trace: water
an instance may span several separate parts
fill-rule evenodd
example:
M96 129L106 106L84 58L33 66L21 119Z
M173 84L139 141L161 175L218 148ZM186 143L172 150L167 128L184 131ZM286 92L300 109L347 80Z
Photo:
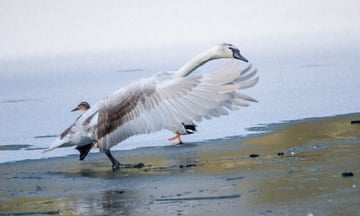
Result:
M62 148L43 155L41 151L52 143L56 135L60 133L72 123L80 113L69 112L81 101L87 101L93 104L107 95L132 81L142 77L147 77L161 70L175 70L189 57L183 56L157 60L149 55L141 60L136 54L126 55L109 53L104 54L43 58L0 62L0 163L28 159L35 159L68 155L78 153L72 148ZM270 56L256 51L250 54L255 66L259 69L260 81L258 85L250 89L244 91L244 93L256 98L259 102L224 117L198 123L199 133L184 137L185 142L246 135L255 132L246 129L259 125L289 120L358 112L360 103L356 101L359 97L360 76L358 72L360 53L349 50L341 53L334 52L318 53L303 53L291 54L285 52ZM160 146L171 145L167 138L173 135L170 131L162 131L155 134L135 136L114 147L114 150L129 149L147 146ZM218 66L224 61L216 61L207 66L203 70Z

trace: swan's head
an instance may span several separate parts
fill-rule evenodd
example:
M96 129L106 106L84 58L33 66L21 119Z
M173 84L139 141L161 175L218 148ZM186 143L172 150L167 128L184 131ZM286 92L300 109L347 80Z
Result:
M78 111L78 110L85 111L89 109L90 107L89 103L87 102L81 102L77 107L71 110L71 112Z
M222 43L214 47L216 54L218 58L232 58L246 62L248 62L248 60L240 54L240 50L238 48L231 44L226 43Z

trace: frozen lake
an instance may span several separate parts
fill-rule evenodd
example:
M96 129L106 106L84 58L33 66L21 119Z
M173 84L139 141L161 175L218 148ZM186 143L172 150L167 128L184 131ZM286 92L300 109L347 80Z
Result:
M72 148L63 148L55 150L43 155L41 151L54 141L54 136L60 133L65 129L75 120L79 113L70 112L80 101L88 101L91 105L114 91L141 77L147 77L163 70L176 70L190 58L202 51L192 48L188 51L178 50L176 55L155 50L145 54L139 51L124 54L114 53L106 53L17 60L0 62L0 162L34 159L68 155L78 153ZM185 142L238 136L244 136L255 131L246 130L259 125L290 120L358 112L360 103L358 101L360 94L358 88L360 84L359 64L360 54L359 50L348 50L330 49L320 52L315 51L311 52L306 51L274 53L255 51L249 52L246 48L241 51L259 70L260 82L254 87L242 92L260 101L224 117L198 123L198 134L183 137ZM129 149L147 146L158 146L173 145L166 139L174 134L168 131L162 131L155 134L136 136L129 139L114 147L113 150ZM212 62L200 71L204 72L225 62L222 60Z

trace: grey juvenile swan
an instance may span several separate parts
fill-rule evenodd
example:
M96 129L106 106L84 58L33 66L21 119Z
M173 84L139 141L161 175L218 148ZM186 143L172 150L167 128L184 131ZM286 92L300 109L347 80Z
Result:
M100 151L105 153L112 163L112 168L115 170L123 166L111 155L110 148L133 135L155 132L165 128L177 134L188 134L188 128L184 125L191 125L193 121L199 121L228 114L228 110L235 110L242 106L249 106L248 102L256 102L256 100L237 91L254 86L258 81L257 71L250 64L241 72L237 63L231 61L220 68L206 73L191 73L196 69L210 60L222 58L231 58L247 62L249 61L241 55L238 48L230 44L223 43L215 46L192 59L177 71L173 72L160 72L151 77L135 81L111 94L88 109L80 116L76 120L69 128L65 130L45 152L49 151L61 146L74 145L78 148L95 142Z

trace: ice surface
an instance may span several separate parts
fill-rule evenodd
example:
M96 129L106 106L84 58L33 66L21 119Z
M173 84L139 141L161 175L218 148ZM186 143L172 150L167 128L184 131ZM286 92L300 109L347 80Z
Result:
M161 70L170 70L175 69L181 64L175 59L171 59L164 68L164 61L160 63L139 60L139 65L134 64L136 57L128 64L124 61L117 63L113 59L99 58L83 56L68 58L62 58L22 60L0 63L0 145L30 145L31 147L14 150L6 150L0 151L0 162L59 156L70 154L77 154L76 150L69 148L59 149L44 155L41 151L54 141L54 136L60 133L65 129L75 120L79 113L70 112L80 101L87 101L92 104L132 81L144 77L150 76ZM337 56L336 51L320 55L316 53L299 53L295 55L285 52L274 55L267 53L254 52L250 58L253 64L258 68L260 81L256 87L242 91L260 101L233 113L228 116L198 123L198 133L182 138L186 142L246 135L254 132L245 130L262 124L278 122L289 120L358 112L360 103L358 101L360 94L358 88L360 84L359 63L359 52L348 51ZM173 135L170 131L163 131L154 134L135 136L114 147L114 150L138 148L138 147L171 145L167 138ZM225 62L217 61L203 68L202 72ZM83 64L77 63L76 58L83 59Z

